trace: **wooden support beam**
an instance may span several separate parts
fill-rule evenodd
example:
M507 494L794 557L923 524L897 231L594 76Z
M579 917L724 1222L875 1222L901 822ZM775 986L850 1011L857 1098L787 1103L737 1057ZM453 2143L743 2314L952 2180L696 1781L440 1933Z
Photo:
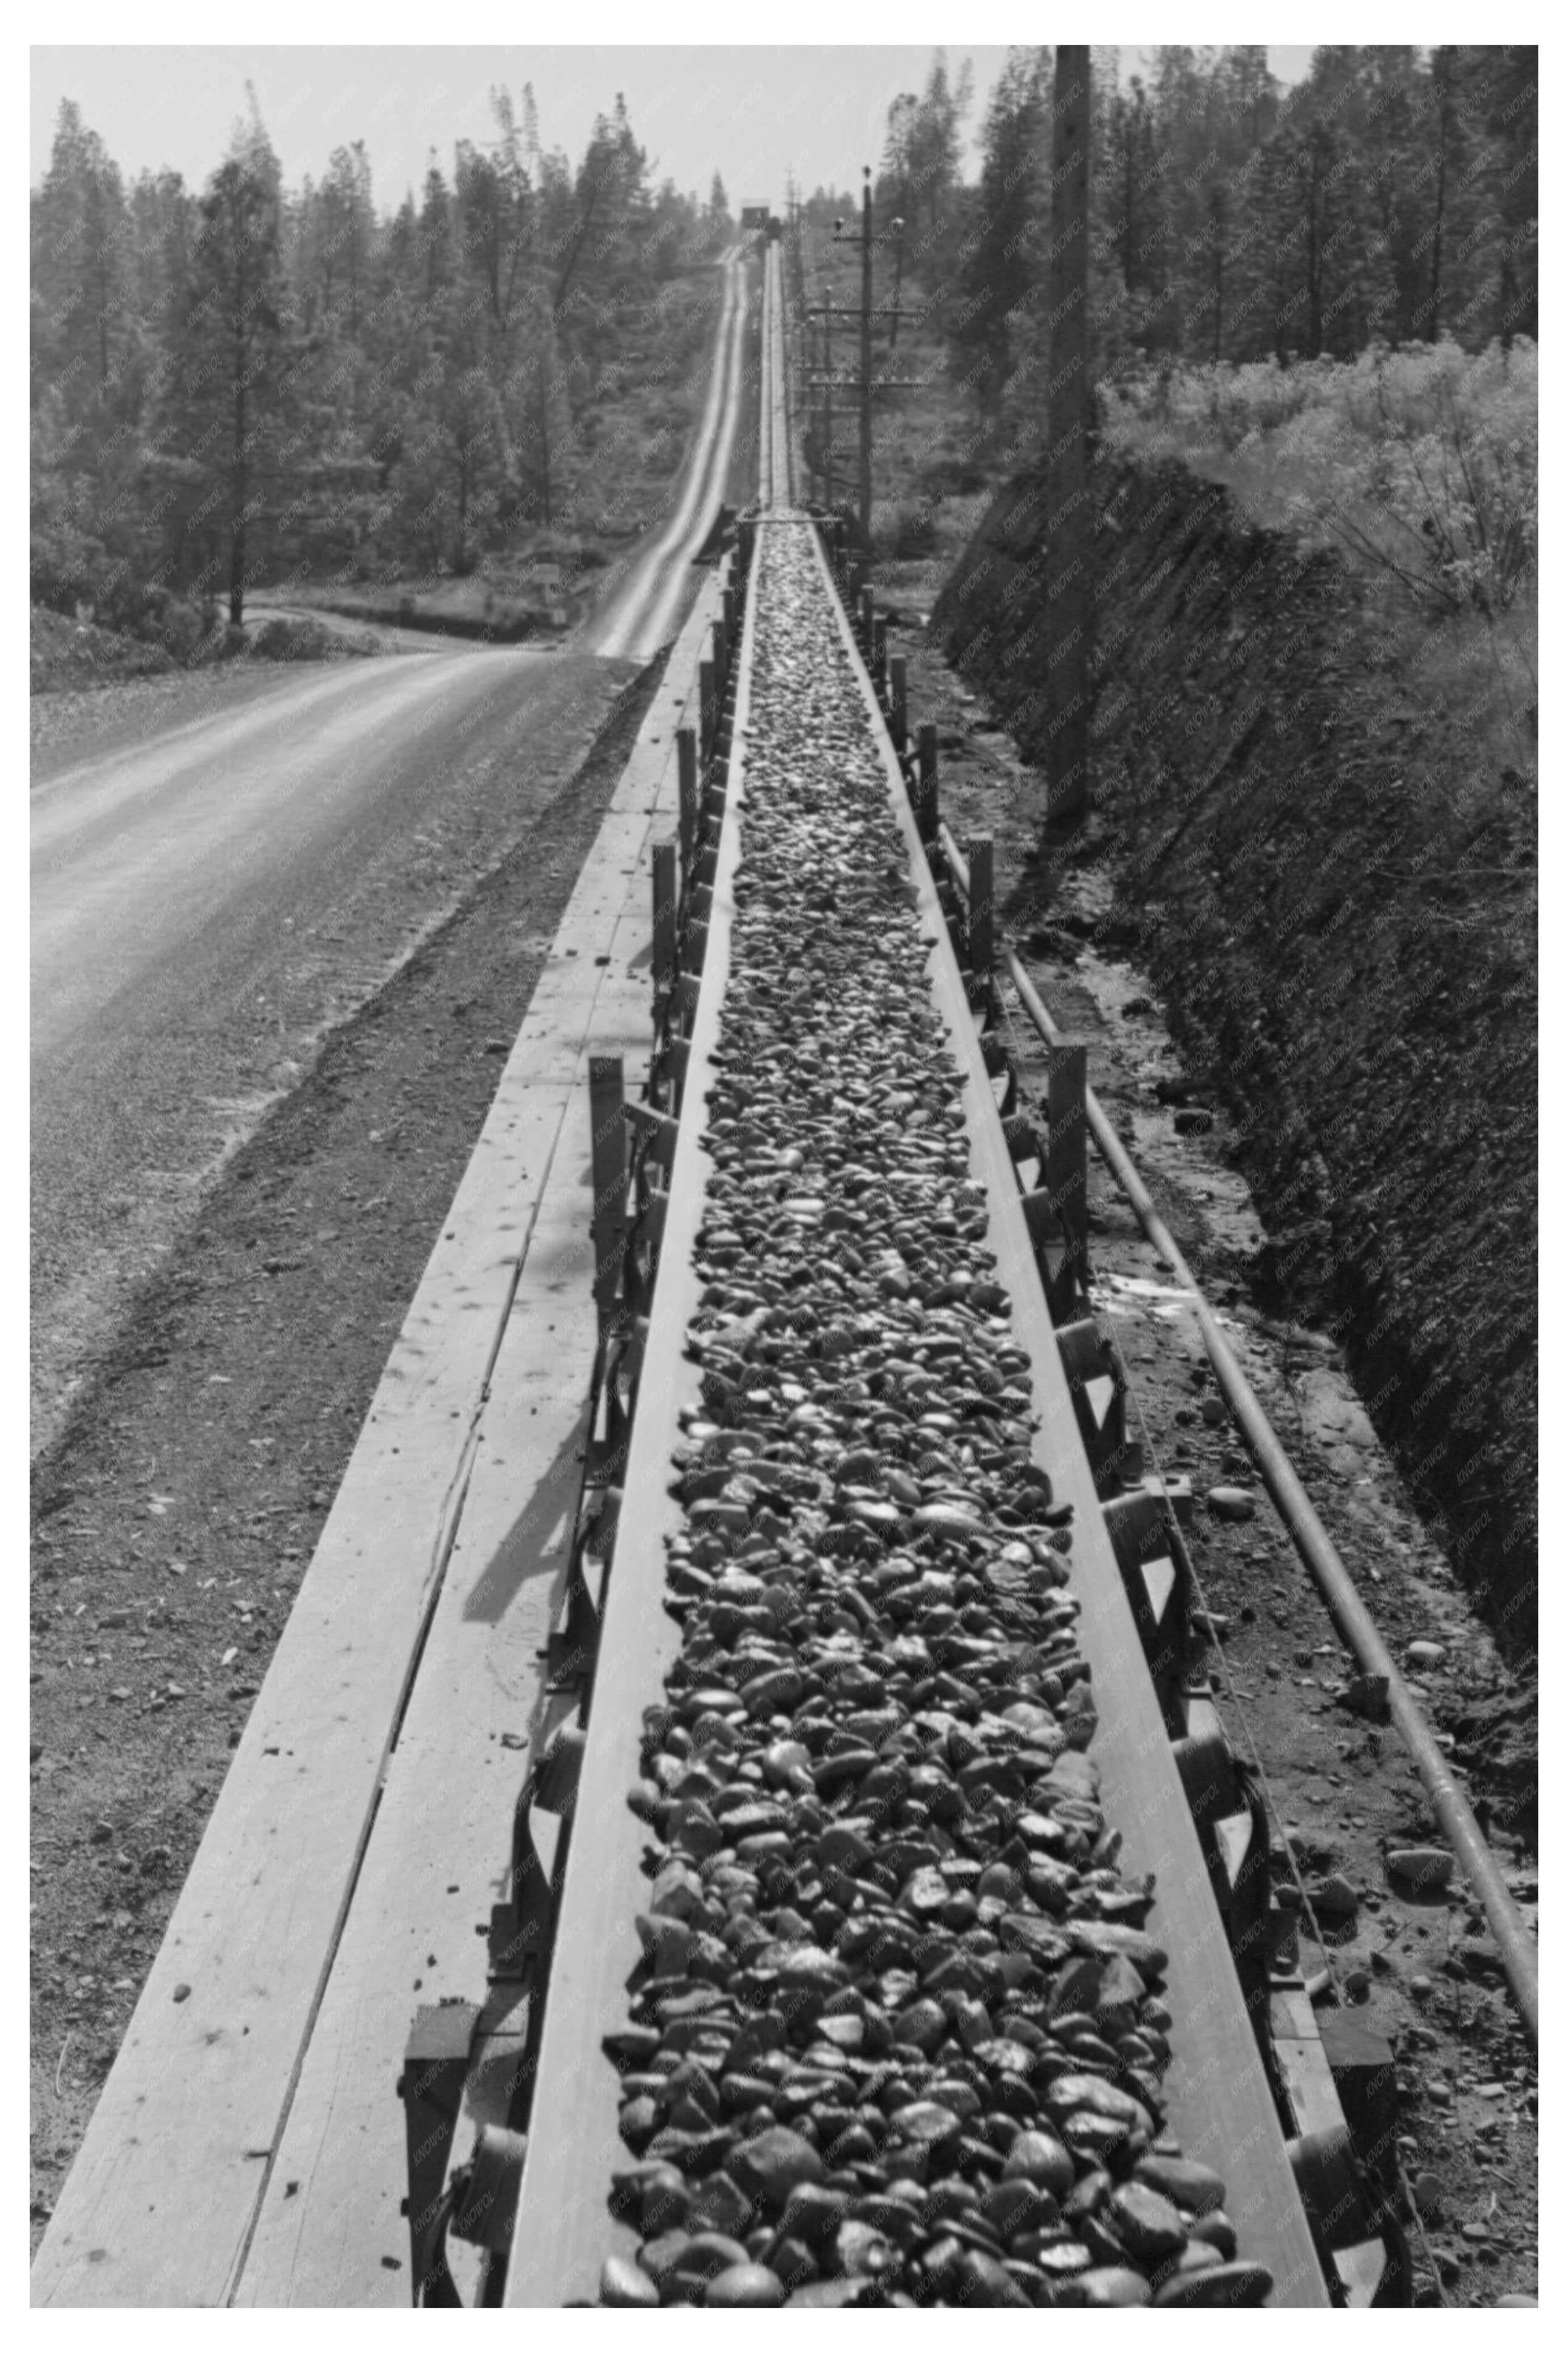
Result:
M674 980L677 963L677 846L673 839L653 845L652 861L653 927L653 976L656 991L663 992Z
M701 762L705 766L711 756L717 731L718 709L717 682L713 661L705 659L699 665L700 739Z
M449 2278L434 2245L447 2158L459 2116L473 2034L479 2014L478 2004L458 2001L437 2006L421 2006L416 2012L396 2087L405 2107L408 2177L407 2216L410 2238L410 2305L418 2306L423 2294L443 2302L456 2302Z
M974 974L988 983L994 962L994 839L989 834L971 837L967 844L970 881L968 917L968 936L971 965Z
M908 749L908 664L906 656L893 655L889 661L889 690L890 697L889 727L895 749L901 757Z
M937 729L933 722L921 722L918 733L918 780L915 808L916 822L922 841L928 848L936 840L939 818Z
M676 732L679 780L679 836L682 865L689 869L696 853L699 822L698 747L696 732L689 726L681 726Z
M590 1132L594 1193L593 1240L595 1261L594 1295L601 1331L610 1320L619 1282L624 1239L626 1189L626 1163L623 1060L618 1056L590 1057Z
M1087 1083L1087 1050L1081 1043L1046 1046L1047 1073L1047 1133L1045 1186L1056 1208L1066 1247L1061 1282L1082 1293L1088 1286L1087 1159L1087 1125L1085 1102Z
M660 1058L660 1066L663 1076L671 1083L673 1106L678 1116L689 1060L689 1041L683 1038L674 1036L667 1042Z

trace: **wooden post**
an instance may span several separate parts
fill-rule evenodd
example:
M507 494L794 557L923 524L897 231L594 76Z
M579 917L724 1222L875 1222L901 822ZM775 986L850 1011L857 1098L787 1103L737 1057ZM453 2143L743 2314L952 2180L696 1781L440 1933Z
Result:
M1088 1291L1087 1205L1087 1123L1086 1119L1087 1050L1082 1044L1047 1045L1047 1128L1045 1187L1058 1222L1066 1250L1060 1277L1063 1293Z
M1090 605L1087 570L1090 550L1088 470L1091 391L1088 319L1089 49L1086 44L1057 46L1054 89L1050 304L1052 336L1047 514L1047 819L1079 818L1087 802L1089 743L1089 627Z
M624 1116L624 1066L620 1056L591 1056L589 1063L589 1097L593 1190L592 1236L595 1259L594 1293L601 1333L611 1319L619 1285L624 1242L626 1177L626 1125Z
M936 839L938 825L938 758L936 724L931 722L922 722L918 730L918 786L916 800L917 825L922 840L929 846Z
M891 657L889 664L890 691L889 728L895 749L901 758L908 747L908 714L907 657L896 655Z
M705 766L710 759L717 729L717 702L715 671L712 660L701 660L699 666L700 749L701 760Z
M678 728L676 736L679 778L679 834L682 865L689 870L696 852L699 819L697 736L691 726Z
M873 621L871 657L873 678L881 700L886 702L888 691L887 622L884 617L879 616Z
M858 603L858 633L863 656L868 664L871 658L875 619L873 594L869 586L861 586Z
M721 706L727 688L728 671L727 646L722 621L716 619L710 626L711 659L717 694Z
M653 976L656 992L662 993L673 983L676 968L677 847L673 840L654 844L652 865L653 909Z
M735 617L735 596L733 589L727 586L722 590L722 626L726 654L726 670L736 638Z
M749 572L753 559L755 533L755 522L750 516L741 518L738 526L738 545L739 564L742 575Z
M994 846L991 835L972 836L966 845L970 876L968 930L970 962L974 974L989 986L994 961Z
M416 2011L396 2089L405 2105L409 2192L405 2206L411 2239L411 2295L416 2306L423 2290L444 2286L449 2300L454 2295L449 2273L432 2247L432 2231L438 2215L446 2168L462 2106L463 2089L479 2010L471 2002L421 2006Z

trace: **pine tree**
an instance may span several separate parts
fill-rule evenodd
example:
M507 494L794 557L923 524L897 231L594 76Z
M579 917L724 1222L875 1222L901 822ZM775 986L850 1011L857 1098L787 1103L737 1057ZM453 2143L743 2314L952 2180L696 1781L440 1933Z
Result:
M346 332L357 341L360 333L360 317L374 234L371 170L363 141L333 150L327 174L317 195L312 260L324 307L332 311L341 302L346 311Z
M285 366L279 168L252 100L249 120L237 126L228 154L204 193L192 255L191 307L186 318L183 374L177 385L180 459L205 491L190 528L226 542L229 623L242 625L249 550L274 489L272 456L281 429L281 382Z
M462 226L463 252L468 276L484 290L493 324L505 343L527 283L533 246L533 193L509 95L504 90L491 92L491 106L499 134L491 153L462 141L457 150L457 205Z
M551 311L541 295L529 303L519 338L517 353L504 386L504 404L513 457L514 512L538 519L546 530L553 528L561 487L561 465L573 428L568 384Z
M972 101L972 70L966 59L955 84L949 82L945 49L935 49L924 90L908 124L907 160L911 217L919 220L928 247L938 238L950 216L959 179L962 124Z
M1495 266L1498 275L1498 331L1506 347L1516 334L1535 339L1538 333L1538 49L1532 45L1506 45L1498 55L1486 117L1494 156L1490 191L1496 212Z
M1038 285L1047 187L1050 58L1048 51L1014 48L992 94L985 122L977 220L965 246L954 338L968 363L977 364L975 377L984 407L994 405L1012 365L1018 312Z
M111 385L113 364L124 330L131 226L121 174L98 133L85 128L78 106L67 100L60 108L48 172L31 208L34 380L47 380L73 423L97 416L100 400Z

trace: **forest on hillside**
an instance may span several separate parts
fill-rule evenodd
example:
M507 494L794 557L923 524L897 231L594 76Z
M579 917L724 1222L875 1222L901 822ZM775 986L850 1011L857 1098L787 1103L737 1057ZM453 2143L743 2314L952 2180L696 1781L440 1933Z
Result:
M48 170L31 197L32 596L40 604L153 639L183 659L221 645L254 584L427 580L534 561L588 566L649 521L650 487L678 468L690 414L684 394L713 322L716 253L735 232L718 176L705 203L659 183L618 98L576 163L542 143L531 90L493 93L491 137L465 142L395 210L377 205L364 143L338 148L322 180L289 191L255 105L200 193L170 171L126 179L74 105L62 106ZM1297 86L1273 77L1264 46L1163 46L1125 82L1113 48L1093 52L1090 299L1093 364L1112 413L1133 402L1179 414L1195 371L1208 370L1202 404L1218 415L1221 375L1247 379L1224 397L1245 418L1291 406L1278 379L1404 347L1507 354L1537 338L1537 55L1531 46L1323 46ZM1051 50L1014 48L976 126L970 75L936 50L923 89L894 100L876 178L877 366L939 376L942 410L973 415L959 473L1005 460L1040 425L1050 375ZM851 269L830 227L852 200L819 188L796 216L834 280ZM965 178L966 142L978 129L978 175Z
M1271 521L1298 520L1401 586L1420 609L1505 611L1534 575L1537 463L1537 56L1532 47L1322 47L1294 87L1270 74L1266 47L1163 46L1148 53L1145 72L1120 79L1116 48L1090 52L1089 338L1100 438L1131 452L1199 457ZM1052 50L1012 49L976 125L969 72L935 52L923 89L893 100L874 184L874 308L876 539L882 554L911 558L935 552L939 509L980 492L1031 458L1046 429L1051 375ZM834 234L858 212L859 194L819 189L797 209L809 381L803 445L813 488L829 487L825 438L831 420L835 502L856 474L855 353L844 325L825 337L819 305L858 301L859 248ZM962 161L972 131L979 143L978 175L966 182Z
M720 280L710 265L734 231L717 174L706 204L654 177L620 99L599 119L579 162L542 145L532 92L492 92L492 138L458 143L450 174L432 155L422 190L391 211L377 206L365 144L339 147L321 180L289 191L255 102L201 192L173 172L143 172L131 185L74 104L62 104L48 169L31 198L31 586L35 601L157 642L183 659L222 646L258 582L387 579L469 572L491 548L587 564L647 523L637 493L678 469L689 416L681 390L710 333Z
M1093 52L1091 142L1093 322L1098 365L1109 372L1133 356L1199 362L1349 358L1377 339L1391 344L1449 336L1470 347L1537 335L1537 54L1533 46L1320 47L1302 82L1286 87L1269 71L1265 46L1157 47L1148 73L1118 81L1115 49ZM1051 50L1014 48L984 109L978 181L966 185L960 172L972 87L937 51L924 90L893 101L876 185L878 220L896 299L912 279L987 402L1004 399L1018 369L1049 344L1046 301L1051 224ZM813 209L825 214L843 200L819 190Z

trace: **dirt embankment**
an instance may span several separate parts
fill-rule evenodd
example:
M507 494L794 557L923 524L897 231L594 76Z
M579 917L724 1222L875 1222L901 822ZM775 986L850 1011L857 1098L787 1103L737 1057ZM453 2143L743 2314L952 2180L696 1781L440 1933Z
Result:
M1510 1654L1521 1663L1535 1653L1535 780L1499 759L1495 731L1466 728L1415 692L1402 649L1373 628L1354 586L1330 558L1244 524L1221 490L1178 468L1102 460L1095 478L1094 812L1068 857L1102 859L1117 887L1111 922L1157 976L1194 1085L1226 1103L1269 1237L1254 1273L1264 1301L1327 1321L1341 1335L1374 1420ZM1001 492L935 608L932 631L1043 766L1044 473L1024 472ZM1022 883L1011 916L1048 921L1055 853Z

